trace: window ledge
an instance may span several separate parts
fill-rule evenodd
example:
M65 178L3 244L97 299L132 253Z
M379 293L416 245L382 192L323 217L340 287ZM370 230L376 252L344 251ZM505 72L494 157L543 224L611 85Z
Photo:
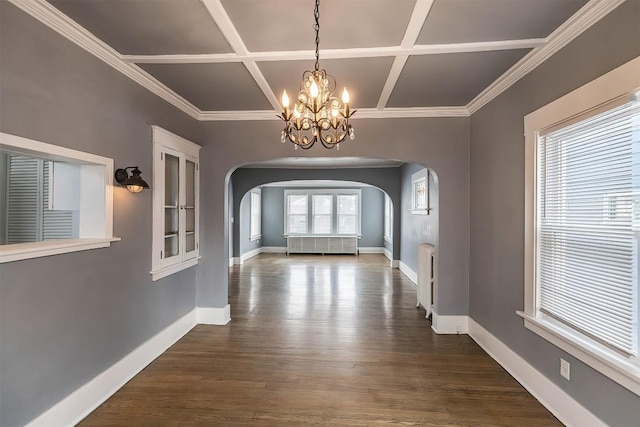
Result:
M411 214L416 215L429 215L431 210L431 208L426 208L428 209L411 209Z
M543 318L535 317L518 310L517 314L523 318L525 327L578 359L637 395L640 395L640 367L627 358L594 341Z
M0 264L15 261L41 257L80 251L101 248L109 247L112 242L122 240L119 238L83 238L79 239L53 240L49 241L15 244L5 245L0 246Z
M198 264L200 257L197 257L192 259L174 264L151 271L150 273L152 276L152 282L168 276L185 269L189 268Z

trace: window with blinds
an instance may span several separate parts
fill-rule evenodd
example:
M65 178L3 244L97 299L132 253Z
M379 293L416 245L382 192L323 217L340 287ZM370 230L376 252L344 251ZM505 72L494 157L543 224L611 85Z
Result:
M640 335L638 325L639 308L638 287L638 267L640 227L640 102L634 101L609 106L592 112L590 116L578 118L540 133L537 140L537 180L536 293L537 309L549 317L629 357L638 357Z

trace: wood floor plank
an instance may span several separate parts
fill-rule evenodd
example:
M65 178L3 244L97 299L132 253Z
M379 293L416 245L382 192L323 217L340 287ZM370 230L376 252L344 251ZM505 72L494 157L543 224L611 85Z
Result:
M435 335L422 310L415 309L416 289L412 282L396 269L389 268L387 259L377 254L354 256L287 256L280 254L263 254L230 269L229 299L232 309L232 322L226 326L199 325L152 363L83 421L82 426L146 425L176 427L221 425L228 426L256 425L265 426L299 425L346 426L410 425L419 426L559 426L558 421L466 335Z

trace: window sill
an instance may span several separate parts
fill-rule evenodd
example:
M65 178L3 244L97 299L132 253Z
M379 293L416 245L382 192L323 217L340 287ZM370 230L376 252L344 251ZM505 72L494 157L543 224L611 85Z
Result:
M517 314L523 318L525 327L555 345L634 393L640 396L640 367L632 362L627 358L588 338L545 319L532 316L519 310Z
M411 214L416 215L429 215L431 210L431 208L426 208L428 209L411 209Z
M285 234L283 235L285 238L290 237L303 237L307 238L312 237L320 237L324 238L331 237L344 237L351 238L356 237L359 239L363 236L359 234Z
M121 240L119 238L85 238L81 239L55 240L48 241L16 244L4 245L0 246L0 264L10 262L61 254L93 249L109 247L112 242Z
M156 281L163 278L183 270L189 268L198 264L200 257L196 257L186 261L177 263L175 264L157 269L150 272L152 276L152 281Z

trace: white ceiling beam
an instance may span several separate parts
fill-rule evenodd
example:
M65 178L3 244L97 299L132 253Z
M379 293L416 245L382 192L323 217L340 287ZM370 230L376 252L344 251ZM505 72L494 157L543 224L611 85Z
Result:
M401 44L401 48L406 49L412 49L431 10L434 0L417 0ZM391 68L377 104L377 109L383 109L386 105L405 65L408 59L408 55L397 55Z
M241 37L221 3L220 0L201 0L203 4L215 22L221 32L237 55L243 57L242 61L250 74L256 82L269 102L277 112L281 109L278 100L266 79L255 62L248 58L248 51Z
M352 120L367 119L396 118L414 118L437 117L468 117L469 113L466 107L412 107L408 108L387 108L383 109L371 108L359 108L357 113ZM210 111L202 112L198 118L201 121L261 121L280 120L272 110L248 110L246 111Z
M440 54L478 52L515 49L533 48L543 45L547 39L542 38L530 39L481 42L421 45L405 48L399 46L389 47L334 49L320 50L322 59L345 59L379 57ZM267 61L271 62L278 61L314 60L315 52L310 50L302 51L286 51L250 52L245 55L235 53L215 54L186 54L164 55L123 55L123 59L128 63L220 63L254 61L258 62Z
M404 67L408 58L407 54L402 56L396 56L390 70L384 86L382 90L376 106L379 109L384 109L387 103Z

